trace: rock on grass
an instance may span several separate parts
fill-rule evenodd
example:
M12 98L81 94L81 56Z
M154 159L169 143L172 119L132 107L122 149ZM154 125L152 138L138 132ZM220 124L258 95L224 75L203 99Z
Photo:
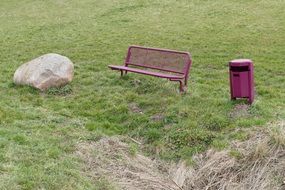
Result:
M36 88L42 91L46 90L52 87L60 87L65 85L71 82L73 78L74 68L73 64L70 59L64 56L58 54L50 53L37 58L30 61L22 65L18 68L14 74L14 83L20 85L28 85Z

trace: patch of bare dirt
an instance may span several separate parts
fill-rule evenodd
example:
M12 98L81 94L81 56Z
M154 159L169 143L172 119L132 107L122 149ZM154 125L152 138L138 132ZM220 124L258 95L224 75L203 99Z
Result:
M151 120L156 122L161 121L165 118L163 114L156 114L150 117Z
M229 114L231 118L235 118L246 117L250 116L249 109L250 106L247 104L237 104Z
M129 110L134 113L138 113L143 114L143 110L135 103L131 103L130 105L129 103Z

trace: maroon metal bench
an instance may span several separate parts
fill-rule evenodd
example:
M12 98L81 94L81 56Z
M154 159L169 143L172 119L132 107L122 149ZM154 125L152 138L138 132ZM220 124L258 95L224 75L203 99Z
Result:
M121 77L128 72L132 72L147 75L163 78L167 79L171 81L175 81L180 83L180 92L184 92L187 85L188 75L189 77L189 71L192 63L190 55L188 52L185 52L170 50L154 48L150 48L138 46L130 46L125 60L125 66L121 66L111 65L107 66L111 69L121 71Z

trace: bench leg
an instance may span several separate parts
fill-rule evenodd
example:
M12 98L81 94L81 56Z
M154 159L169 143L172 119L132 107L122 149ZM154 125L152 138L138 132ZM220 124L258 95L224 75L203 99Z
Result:
M127 71L120 70L121 74L121 78L125 73L126 76L127 72Z
M180 93L181 93L185 92L184 87L183 81L179 80L180 87L179 85Z
M170 81L175 81L179 82L179 89L180 93L184 93L185 91L185 85L186 87L185 82L186 81L180 80L171 80L170 78Z

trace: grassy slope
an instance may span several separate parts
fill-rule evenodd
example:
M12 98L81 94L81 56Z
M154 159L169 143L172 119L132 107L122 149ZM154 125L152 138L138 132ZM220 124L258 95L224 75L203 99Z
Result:
M102 134L127 134L135 138L140 137L147 143L149 152L155 152L166 158L187 158L197 151L201 151L210 146L222 147L226 145L226 141L233 138L242 138L243 134L233 132L234 128L261 125L271 120L284 118L285 96L284 46L285 42L284 30L285 5L284 1L224 0L210 1L202 0L184 1L167 0L163 1L153 0L122 0L118 1L106 0L21 0L1 0L0 5L0 170L0 189L28 189L35 188L58 189L78 189L95 188L94 183L80 173L80 161L73 156L75 142L96 139ZM129 44L134 44L190 51L194 59L188 95L180 96L177 92L177 84L154 78L131 74L119 80L119 73L109 71L106 66L110 63L122 63L127 48ZM44 94L28 87L15 87L12 82L13 73L20 64L40 55L48 52L56 52L70 57L75 64L75 78L71 85L59 90L54 89ZM229 102L229 96L227 62L231 59L244 57L251 58L255 63L257 99L246 118L237 117L233 118L229 115L237 103ZM143 114L130 112L129 105L135 104L142 109ZM156 115L164 115L162 120L154 121L149 118Z

